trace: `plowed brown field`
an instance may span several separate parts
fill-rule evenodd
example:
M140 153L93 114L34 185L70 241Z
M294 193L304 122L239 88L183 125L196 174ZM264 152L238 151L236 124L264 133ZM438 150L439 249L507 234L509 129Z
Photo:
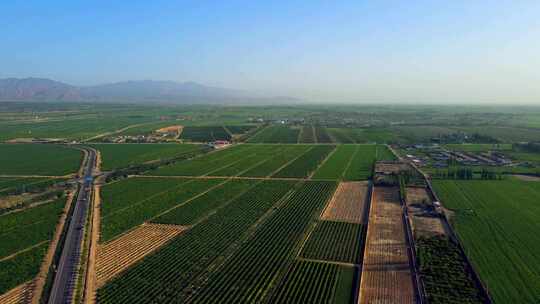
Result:
M119 238L98 247L98 251L96 265L97 288L101 287L102 285L115 276L128 268L147 255L164 245L170 240L187 229L186 226L155 224L144 224L139 227L124 235Z
M328 220L341 221L355 223L365 223L366 219L363 218L365 206L366 206L366 197L368 190L368 182L341 182L321 217L324 220Z
M367 235L367 241L364 256L360 288L359 303L415 303L415 298L412 275L407 252L407 247L402 216L402 209L399 198L399 189L395 187L374 187L370 212Z
M34 286L32 281L25 283L20 285L12 289L6 293L0 296L0 304L15 304L30 303L31 301L32 293Z

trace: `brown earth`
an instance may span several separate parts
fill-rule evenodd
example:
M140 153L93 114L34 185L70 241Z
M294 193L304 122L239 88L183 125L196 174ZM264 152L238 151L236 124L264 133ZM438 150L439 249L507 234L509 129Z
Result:
M108 243L98 246L96 265L96 289L102 286L108 281L128 268L146 256L159 248L187 229L189 227L175 225L153 224L143 224L137 228L118 238Z
M406 189L407 193L406 198L410 221L412 230L415 238L423 237L423 236L427 237L446 234L445 227L442 220L434 210L433 206L433 202L426 188L422 187L407 187Z
M174 125L172 126L164 127L156 130L157 133L165 133L176 132L179 134L181 133L184 127L180 125Z
M412 274L407 251L407 246L402 218L402 208L400 203L399 188L395 187L374 187L368 225L367 240L364 256L360 287L359 303L415 303L415 297Z
M364 223L367 221L363 217L366 204L366 196L368 192L368 182L341 182L338 187L332 198L329 202L320 219L327 220L341 221L355 223Z

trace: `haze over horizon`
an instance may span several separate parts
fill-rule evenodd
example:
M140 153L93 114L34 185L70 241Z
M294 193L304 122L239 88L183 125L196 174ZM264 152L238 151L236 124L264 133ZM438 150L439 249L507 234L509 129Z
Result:
M313 101L337 102L433 103L479 103L540 104L540 1L454 1L447 3L435 3L431 1L341 1L337 3L322 1L274 2L230 1L223 3L195 1L95 1L88 3L31 0L23 2L8 2L0 4L4 22L0 30L3 41L0 51L0 78L15 77L43 77L81 86L140 79L191 81L211 86L243 90L277 96L291 96Z

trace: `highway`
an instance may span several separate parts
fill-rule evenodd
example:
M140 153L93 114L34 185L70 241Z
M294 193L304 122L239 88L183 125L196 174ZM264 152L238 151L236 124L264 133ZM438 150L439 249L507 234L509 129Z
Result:
M88 153L85 166L83 170L82 177L79 181L79 190L77 198L63 245L61 256L57 267L55 276L48 302L50 304L60 304L71 303L74 293L77 277L77 268L80 261L82 249L82 242L84 235L84 228L86 221L89 206L92 195L93 174L93 170L96 164L96 152L92 149L84 148Z

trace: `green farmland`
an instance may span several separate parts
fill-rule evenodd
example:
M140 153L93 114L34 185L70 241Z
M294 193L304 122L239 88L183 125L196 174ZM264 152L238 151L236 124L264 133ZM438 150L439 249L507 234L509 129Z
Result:
M103 195L101 227L101 240L105 242L124 232L175 208L180 205L185 203L196 196L225 181L218 179L204 179L196 180L172 178L166 179L132 178L113 183L104 187L102 191Z
M479 273L482 280L489 288L490 294L496 303L534 303L540 301L540 233L540 183L509 180L499 181L443 181L435 180L434 185L444 205L453 212L452 220L466 251Z
M136 164L159 160L168 159L180 156L186 153L189 153L201 151L201 146L192 144L93 144L92 146L101 152L102 162L102 170L109 170L121 168Z
M39 144L0 144L0 174L11 175L56 175L61 176L76 172L79 168L82 158L82 152L76 149L69 148L64 146Z
M48 247L48 244L54 233L59 217L63 210L65 202L65 198L61 198L51 202L17 212L8 213L0 216L0 294L16 286L32 279L38 272L43 258Z

